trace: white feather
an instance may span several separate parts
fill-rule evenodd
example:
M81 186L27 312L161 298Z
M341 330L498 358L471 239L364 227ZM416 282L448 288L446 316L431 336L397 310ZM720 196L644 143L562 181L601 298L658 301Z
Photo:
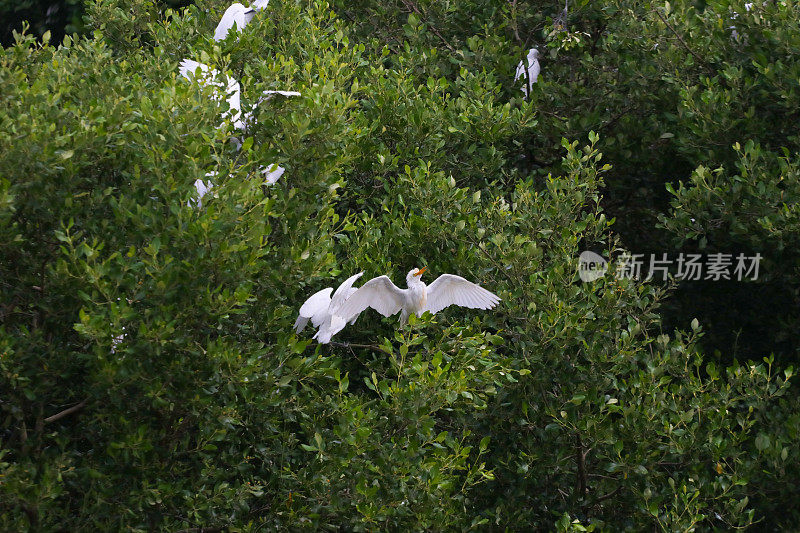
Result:
M452 305L476 309L491 309L499 303L500 298L484 288L457 275L443 274L427 287L427 305L425 310L434 314Z
M320 344L327 344L333 336L344 328L348 321L355 322L357 315L347 320L339 314L342 306L356 291L352 286L364 273L360 272L344 281L337 289L332 298L327 310L327 317L320 326L318 331L314 337Z
M315 293L304 302L299 311L299 315L294 327L297 333L302 331L310 319L315 327L320 325L325 320L325 316L331 300L330 295L333 291L333 288L325 288Z
M214 41L220 41L226 38L231 30L241 32L244 28L252 19L256 12L254 9L246 7L239 3L235 3L227 8L215 30L214 37Z

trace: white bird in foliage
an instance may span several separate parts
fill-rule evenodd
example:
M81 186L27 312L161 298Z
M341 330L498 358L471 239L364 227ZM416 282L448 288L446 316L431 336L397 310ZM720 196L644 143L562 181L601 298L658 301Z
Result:
M239 81L228 75L224 76L228 85L217 80L220 72L205 64L189 59L183 59L179 66L179 73L188 80L195 79L202 85L209 85L215 88L218 92L222 92L227 100L230 109L223 115L223 119L229 118L236 129L246 130L246 123L252 121L253 111L261 104L276 95L287 97L302 95L296 91L269 90L263 92L261 97L253 105L251 110L243 115L241 103L241 87ZM221 96L215 95L214 99L220 102ZM196 73L199 68L200 74Z
M273 164L268 167L261 167L261 173L264 177L266 183L271 185L276 183L279 178L284 174L285 168L276 164Z
M252 104L252 110L244 114L245 121L249 123L253 121L253 116L257 107L260 106L269 100L275 95L283 96L284 97L301 96L301 93L296 91L270 90L263 91L262 95L256 102Z
M527 99L533 84L537 83L538 78L541 69L538 61L539 53L536 48L529 49L529 51L525 60L519 62L514 79L515 83L519 78L524 78L526 84L521 89ZM527 67L524 65L527 61Z
M236 2L227 8L215 30L214 37L214 41L220 41L225 39L230 31L235 28L235 30L241 32L248 23L252 21L257 12L266 8L270 0L258 0L248 7Z
M429 287L421 280L421 276L428 268L419 269L415 268L408 272L406 278L408 289L400 289L386 276L379 276L368 281L351 296L345 302L337 312L344 320L348 320L370 307L386 317L401 312L401 324L406 323L410 314L414 313L420 316L426 311L434 314L452 305L456 305L474 309L491 309L499 303L500 298L484 288L457 275L447 274L440 275Z
M189 205L191 206L193 202L198 208L202 208L202 199L214 186L213 182L209 179L207 182L201 179L196 179L194 185L196 189L197 193L197 200L189 200ZM204 175L208 178L216 177L217 173L212 171Z
M294 328L297 333L301 332L310 320L314 326L320 328L313 338L317 339L319 343L326 344L331 341L332 336L341 331L347 323L354 324L358 316L358 312L348 320L344 320L339 313L341 307L356 290L352 285L364 274L361 272L350 277L341 284L331 298L332 287L326 288L321 290L309 297L299 310L299 315L295 323Z
M216 79L220 72L202 63L188 59L184 59L180 64L179 71L182 76L188 79L197 79L199 83L206 85L210 85L223 92L229 105L229 109L223 116L223 118L230 118L234 125L238 129L244 129L245 123L241 116L241 88L239 82L230 76L226 75L227 86ZM219 101L220 97L215 95L215 100ZM199 68L201 75L196 74Z

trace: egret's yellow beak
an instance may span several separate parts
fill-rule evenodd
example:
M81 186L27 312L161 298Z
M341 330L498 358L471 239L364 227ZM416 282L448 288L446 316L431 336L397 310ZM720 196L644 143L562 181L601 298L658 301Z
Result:
M415 272L414 276L420 276L427 270L427 266L425 266L416 273Z

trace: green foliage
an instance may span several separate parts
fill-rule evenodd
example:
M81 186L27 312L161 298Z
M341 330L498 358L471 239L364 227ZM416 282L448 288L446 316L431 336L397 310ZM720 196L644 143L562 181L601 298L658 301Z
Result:
M564 25L555 20L562 5L479 0L464 2L273 2L241 32L217 44L210 37L227 3L212 0L166 13L147 0L97 0L86 7L91 37L66 38L58 49L22 34L0 57L0 530L344 529L348 530L555 529L560 531L729 529L763 523L777 527L795 522L798 411L788 365L772 356L746 363L704 354L705 323L683 315L678 329L665 331L660 312L670 293L655 284L610 276L585 284L577 277L577 256L586 248L617 256L638 222L652 235L672 180L672 214L660 217L663 243L703 239L717 247L774 245L765 268L788 285L797 262L781 273L778 268L797 248L795 102L796 7L776 1L747 11L739 2L666 5L623 1L575 2ZM481 312L452 308L404 325L368 311L326 347L292 331L297 309L308 295L355 272L394 277L422 265L474 279L503 298L499 308ZM241 81L243 112L254 112L245 133L218 124L227 105L176 73L183 57L199 60ZM542 76L526 102L511 81L518 59L534 44L542 51ZM303 96L253 104L266 89L297 89ZM266 185L259 170L277 162L288 170L276 185ZM194 182L211 172L214 186L198 206ZM727 31L734 10L738 39Z

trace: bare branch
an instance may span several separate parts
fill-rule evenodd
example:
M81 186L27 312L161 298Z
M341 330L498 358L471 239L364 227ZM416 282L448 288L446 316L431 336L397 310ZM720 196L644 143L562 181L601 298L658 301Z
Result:
M83 409L86 405L88 401L88 398L78 404L53 415L44 419L44 423L49 423L54 422L60 419Z
M677 38L683 47L690 53L703 65L707 68L711 69L710 65L698 54L690 48L683 38L657 9L653 10L667 27Z
M456 51L452 45L447 41L433 25L423 20L423 22L426 22L433 33L438 36L451 52L455 52ZM427 15L421 11L412 0L401 0L405 6L409 9L413 11L417 14L423 16Z
M587 479L585 459L588 451L584 451L580 435L576 435L576 447L577 469L577 477L576 496L580 498L584 498L587 491Z
M349 348L362 348L376 350L381 352L387 355L392 356L393 354L376 345L362 344L347 343L333 342L328 343L332 346L335 346Z

